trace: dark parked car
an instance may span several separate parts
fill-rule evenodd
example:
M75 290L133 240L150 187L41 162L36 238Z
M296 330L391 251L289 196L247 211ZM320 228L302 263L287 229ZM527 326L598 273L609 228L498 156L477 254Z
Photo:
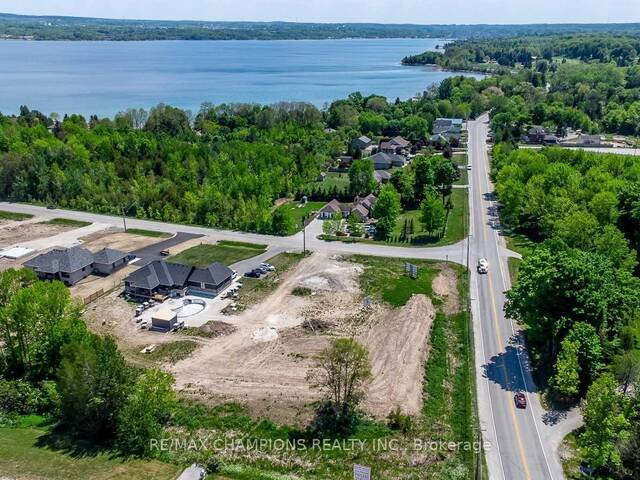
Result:
M159 252L160 256L169 256L170 254L171 253L167 250L163 250Z
M58 207L54 204L50 204L45 208L52 210L52 209L56 209Z
M526 397L523 392L518 392L514 395L514 399L516 407L520 409L526 409L527 405L527 402Z
M260 278L260 273L254 270L250 271L249 271L244 274L245 277L254 278Z

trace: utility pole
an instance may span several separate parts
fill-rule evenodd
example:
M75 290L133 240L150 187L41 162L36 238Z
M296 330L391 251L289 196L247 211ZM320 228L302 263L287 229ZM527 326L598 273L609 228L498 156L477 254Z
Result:
M124 232L126 233L127 231L126 220L124 206L121 206L122 217L123 221Z

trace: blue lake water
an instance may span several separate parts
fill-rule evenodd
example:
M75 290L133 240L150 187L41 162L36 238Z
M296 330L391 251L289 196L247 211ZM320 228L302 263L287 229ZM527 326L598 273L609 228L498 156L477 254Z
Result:
M149 107L161 102L196 111L203 102L220 103L242 102L269 103L280 101L307 101L321 107L326 103L356 91L406 99L453 74L431 67L404 67L399 63L405 55L420 53L444 44L445 40L429 39L354 39L350 40L296 41L164 41L142 42L52 42L0 41L0 113L16 113L22 104L45 112L93 114L109 116L130 107Z

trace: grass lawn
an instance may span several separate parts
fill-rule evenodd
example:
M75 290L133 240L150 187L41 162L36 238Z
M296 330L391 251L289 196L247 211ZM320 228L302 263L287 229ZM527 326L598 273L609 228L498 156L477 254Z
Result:
M365 267L365 272L360 277L361 287L366 294L372 297L385 302L395 307L400 307L406 304L413 294L424 294L432 297L432 281L439 271L434 265L440 262L424 260L410 260L356 255L352 257L353 261ZM418 277L414 279L408 276L405 270L405 262L409 262L418 266Z
M149 230L133 228L128 228L126 233L143 236L158 238L167 238L172 236L170 233L164 232Z
M221 240L216 243L222 246L239 247L257 250L266 250L268 246L264 244L259 244L246 242L226 240Z
M536 243L523 234L510 231L505 229L504 233L506 241L507 248L524 256L529 255L536 246Z
M3 219L16 221L20 221L32 218L33 216L34 215L15 212L11 212L2 210L0 210L0 219Z
M85 450L71 446L50 434L45 427L17 428L0 427L0 473L11 478L32 479L65 480L73 478L82 478L96 480L127 480L131 479L174 480L183 469L177 466L153 460L124 459L109 451L99 451L89 448Z
M339 172L328 172L323 182L316 181L310 183L305 186L310 190L315 191L320 188L323 192L332 192L336 190L340 193L349 187L349 176L348 172L343 173Z
M446 245L458 242L464 239L468 217L468 193L466 189L453 189L451 196L453 207L448 216L444 234L440 237L435 237L423 231L420 219L420 209L403 212L397 220L396 227L391 235L391 239L385 242L391 244L401 246L409 246L413 245L422 246L439 246ZM414 233L407 236L406 241L400 241L406 218L410 222L413 220Z
M62 218L54 218L44 223L56 225L68 226L78 228L84 227L92 224L92 222L81 221L72 219Z
M201 244L190 248L168 258L168 261L175 263L180 263L202 268L207 266L214 262L219 262L225 265L230 265L239 261L256 256L262 253L266 250L264 245L257 245L250 247L240 244L231 245L228 243L224 244L221 242L217 244Z
M459 169L460 174L460 178L453 184L456 185L467 185L469 180L469 174L468 170L464 169Z
M522 261L522 260L512 257L507 258L508 263L508 267L511 281L513 284L516 280L517 281L520 265Z
M290 211L294 221L295 226L294 229L288 232L289 235L292 235L303 229L303 220L312 212L320 210L327 202L311 201L302 206L296 201L290 201L278 207L281 209L285 209Z

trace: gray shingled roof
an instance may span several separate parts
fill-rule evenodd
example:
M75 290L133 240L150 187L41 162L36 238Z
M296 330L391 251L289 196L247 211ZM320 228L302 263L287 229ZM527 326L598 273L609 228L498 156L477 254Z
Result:
M85 248L78 246L65 249L54 249L25 262L24 266L39 272L54 274L60 272L71 273L93 264L94 258L92 253Z
M129 282L131 286L150 290L159 286L168 287L183 287L193 268L193 267L181 264L165 262L160 260L156 260L134 272L125 278L125 282Z
M216 285L220 285L232 277L233 271L221 263L215 262L210 265L206 268L195 268L189 277L189 281L208 283Z
M105 264L112 264L125 258L130 255L124 252L107 248L105 248L93 254L94 259L94 263Z

